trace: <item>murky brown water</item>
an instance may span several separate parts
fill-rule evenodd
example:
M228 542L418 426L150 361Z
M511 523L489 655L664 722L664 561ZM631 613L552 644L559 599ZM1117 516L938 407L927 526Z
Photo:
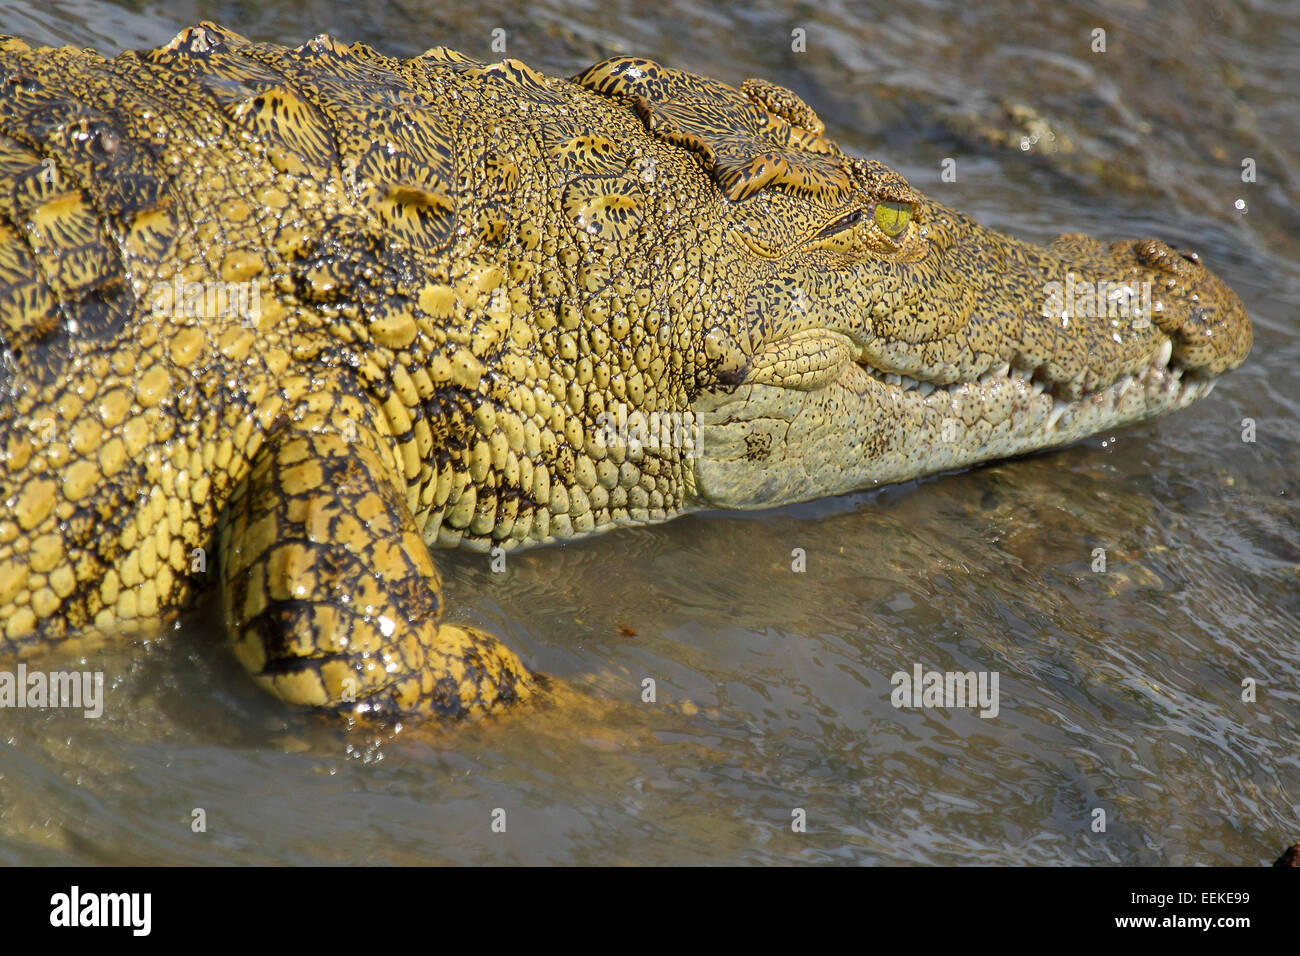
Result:
M1257 340L1251 360L1190 411L1052 453L869 493L752 515L706 515L511 557L507 574L492 575L483 556L440 553L453 616L497 631L535 668L564 680L557 704L459 728L414 728L377 747L289 712L251 686L200 612L160 642L103 649L84 665L109 675L108 708L98 721L62 712L0 712L0 862L768 862L1258 864L1300 836L1300 542L1296 509L1300 395L1300 229L1294 84L1300 53L1300 13L1284 4L1019 3L797 4L752 0L730 14L699 2L457 3L429 0L346 6L327 0L250 4L0 0L0 32L109 50L162 43L187 24L210 17L253 37L297 44L322 29L405 56L442 43L488 58L493 29L506 29L509 54L565 76L607 54L631 50L731 81L765 75L802 93L845 147L887 161L920 187L994 226L1040 242L1070 229L1120 237L1152 234L1198 249L1248 304ZM998 671L1002 706L995 720L961 710L895 710L889 675L920 662L926 669ZM658 705L639 702L643 677L658 682ZM1107 29L1108 53L1090 53L1092 28ZM957 158L957 182L939 181L943 158ZM1241 183L1242 158L1256 159L1258 182ZM794 808L807 811L807 834L790 832ZM1106 548L1108 572L1091 572L1093 549ZM1257 420L1257 442L1241 441L1242 418ZM807 572L791 572L793 548L806 549ZM791 52L791 30L806 30L806 53ZM1241 701L1244 678L1258 681L1256 702ZM1094 808L1107 811L1106 833L1091 831ZM207 832L191 832L193 809L206 811ZM491 832L495 809L506 811L506 833Z

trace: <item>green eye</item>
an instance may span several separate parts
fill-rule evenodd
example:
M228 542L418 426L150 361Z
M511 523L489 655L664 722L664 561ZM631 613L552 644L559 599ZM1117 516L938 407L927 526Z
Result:
M907 227L912 215L913 209L912 204L908 203L887 201L876 202L874 213L874 219L879 227L887 236L895 237L901 234Z

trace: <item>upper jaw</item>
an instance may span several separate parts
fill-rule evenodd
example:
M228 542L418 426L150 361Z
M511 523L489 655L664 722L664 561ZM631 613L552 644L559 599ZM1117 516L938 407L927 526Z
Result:
M925 397L933 391L1010 381L1063 402L1077 402L1117 386L1152 388L1171 401L1175 385L1190 399L1209 391L1198 386L1242 363L1252 344L1251 324L1239 299L1192 253L1178 251L1155 239L1105 244L1084 236L1068 235L1056 240L1032 266L1037 283L1011 280L1005 285L1026 299L1014 313L994 283L991 299L952 300L953 311L965 311L965 322L953 321L950 342L910 341L898 331L897 314L889 316L896 326L879 330L867 314L843 332L852 343L855 363L881 384ZM1001 325L981 318L991 312L1002 314Z

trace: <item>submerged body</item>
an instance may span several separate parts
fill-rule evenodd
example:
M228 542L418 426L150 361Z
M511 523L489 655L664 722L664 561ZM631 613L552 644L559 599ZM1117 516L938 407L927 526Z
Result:
M490 634L443 623L431 546L512 547L562 540L701 507L762 507L833 494L1059 444L1190 404L1250 350L1250 326L1238 299L1195 259L1156 240L1108 243L1067 235L1043 250L991 231L919 194L884 165L843 155L805 104L778 86L750 79L738 89L631 57L602 62L571 81L542 77L517 61L486 65L441 48L404 62L322 36L294 50L254 43L206 23L157 50L105 60L90 52L0 43L0 503L0 656L29 656L73 635L121 631L182 608L213 569L235 653L263 685L291 702L370 713L463 713L527 695L534 682L515 656Z

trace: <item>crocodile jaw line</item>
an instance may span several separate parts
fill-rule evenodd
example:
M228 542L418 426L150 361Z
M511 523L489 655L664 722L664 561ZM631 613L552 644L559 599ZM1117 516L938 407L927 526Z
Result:
M1173 360L1173 340L1164 337L1147 365L1133 374L1123 375L1104 386L1072 397L1069 393L1079 389L1079 379L1063 383L1048 383L1033 369L1012 368L1010 362L991 369L972 381L959 381L947 385L879 369L862 353L854 363L891 397L901 392L901 402L918 402L927 408L957 412L973 397L976 404L988 408L1003 400L1041 421L1043 432L1048 436L1059 428L1068 433L1074 417L1082 415L1096 423L1093 431L1107 427L1108 417L1126 423L1183 408L1212 392L1217 379L1197 376Z
M1086 418L1085 435L1113 424L1127 423L1182 408L1212 392L1217 380L1195 377L1176 363L1171 363L1172 342L1166 339L1149 365L1134 374L1124 375L1103 387L1073 399L1059 396L1056 389L1027 369L1012 369L1008 362L981 375L977 380L941 385L893 373L882 372L861 361L855 364L895 401L919 404L930 409L957 413L968 401L987 408L1002 400L1009 401L1015 410L1026 412L1032 420L1040 422L1045 439L1059 432L1065 441L1076 440L1077 420Z
M847 364L837 379L824 389L806 392L760 384L743 384L732 393L708 395L696 406L703 455L695 465L698 495L709 506L736 508L766 507L900 481L1074 442L1087 436L1181 409L1210 393L1217 381L1187 371L1172 358L1172 341L1164 337L1145 367L1071 400L1058 395L1073 383L1048 384L1029 370L998 366L974 380L941 385L878 370L859 360Z

